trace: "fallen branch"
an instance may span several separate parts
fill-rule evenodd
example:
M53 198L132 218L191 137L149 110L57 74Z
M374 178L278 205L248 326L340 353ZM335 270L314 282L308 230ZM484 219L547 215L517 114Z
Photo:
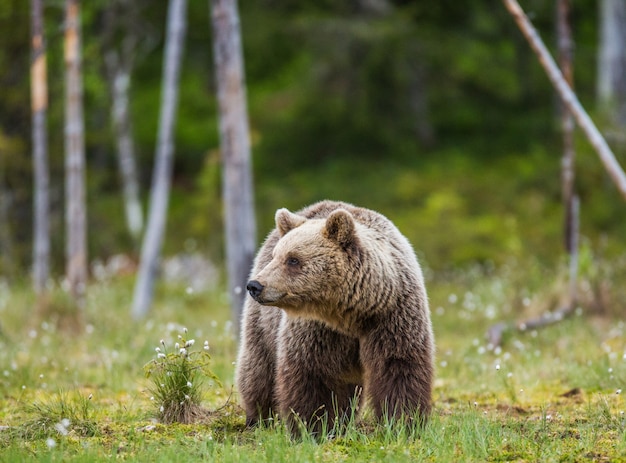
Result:
M510 331L515 331L524 332L537 329L548 326L561 321L573 314L578 301L577 292L578 262L578 244L577 239L579 235L579 201L576 195L573 199L572 216L572 237L574 241L572 244L572 252L570 255L568 273L569 280L568 295L566 303L554 311L545 313L538 317L516 323L518 324L501 322L494 325L489 328L486 334L487 342L494 347L502 345L504 335Z
M563 102L568 108L594 148L619 191L626 201L626 175L617 161L606 141L580 103L577 97L565 80L557 65L529 20L516 0L503 0L506 7L513 17L534 51L552 83Z

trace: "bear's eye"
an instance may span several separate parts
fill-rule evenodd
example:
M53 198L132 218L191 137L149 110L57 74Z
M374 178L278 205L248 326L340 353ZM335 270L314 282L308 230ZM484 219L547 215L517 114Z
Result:
M298 258L294 257L288 257L286 261L286 264L291 267L299 266L300 262Z

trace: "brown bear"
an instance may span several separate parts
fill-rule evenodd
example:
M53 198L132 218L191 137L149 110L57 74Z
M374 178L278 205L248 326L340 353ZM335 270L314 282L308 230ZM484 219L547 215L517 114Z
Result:
M413 418L423 421L431 411L431 395L434 371L434 344L427 296L421 269L410 243L387 218L376 212L341 202L323 201L294 213L282 208L275 213L276 229L271 232L257 255L247 288L248 292L243 313L236 381L249 426L278 414L295 434L301 422L311 431L320 432L324 416L329 430L337 418L347 417L361 392L378 417Z

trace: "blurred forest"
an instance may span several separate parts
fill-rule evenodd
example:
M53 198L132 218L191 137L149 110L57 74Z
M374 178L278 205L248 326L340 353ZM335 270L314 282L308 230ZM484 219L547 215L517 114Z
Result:
M239 2L247 84L259 242L273 225L273 213L278 207L298 208L323 198L344 200L385 213L409 237L427 267L438 271L476 263L492 266L531 258L550 263L564 254L560 173L561 141L557 99L542 69L502 3L479 0L456 1L322 0L244 0ZM138 246L126 228L104 57L111 46L118 46L128 29L137 35L132 52L130 99L134 140L144 215L152 171L159 110L167 2L136 0L130 26L104 20L118 1L90 0L82 4L84 95L87 165L88 243L90 261L121 253L137 257ZM164 254L199 250L221 265L224 256L218 126L209 1L190 0L176 134L174 175ZM32 266L33 173L31 150L29 1L3 0L0 4L0 272L6 279L24 277ZM580 197L583 245L611 257L626 253L626 207L585 138L576 135L576 188ZM48 118L53 274L62 273L64 244L63 199L63 1L45 1L45 36L47 44L49 99ZM596 89L599 33L599 2L595 0L573 1L571 21L574 39L574 78L577 95L607 137L621 165L626 165L626 146L623 129L617 129L600 113ZM551 50L555 48L555 2L527 0L522 4Z

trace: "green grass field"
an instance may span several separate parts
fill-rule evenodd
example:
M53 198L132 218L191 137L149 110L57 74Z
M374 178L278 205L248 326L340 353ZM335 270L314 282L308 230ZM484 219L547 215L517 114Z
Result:
M189 294L184 287L159 286L150 319L133 324L128 317L133 281L122 279L90 286L83 334L72 333L62 314L63 298L56 294L51 305L62 315L38 316L33 295L26 287L5 285L0 288L0 461L99 461L113 459L132 461L225 461L230 462L379 461L626 461L626 405L621 391L626 384L626 344L624 322L607 315L600 317L580 309L572 318L539 331L508 334L501 349L486 345L484 333L496 321L521 319L537 311L548 298L546 273L524 276L519 270L487 275L474 271L428 278L431 308L438 349L434 415L424 429L416 433L397 425L372 423L367 414L330 439L292 441L282 427L247 430L232 387L236 350L226 302L222 293ZM209 341L212 370L221 382L207 380L202 398L203 407L213 411L196 424L162 424L155 421L157 406L151 401L143 366L153 358L162 338L171 347L184 326L200 346Z

